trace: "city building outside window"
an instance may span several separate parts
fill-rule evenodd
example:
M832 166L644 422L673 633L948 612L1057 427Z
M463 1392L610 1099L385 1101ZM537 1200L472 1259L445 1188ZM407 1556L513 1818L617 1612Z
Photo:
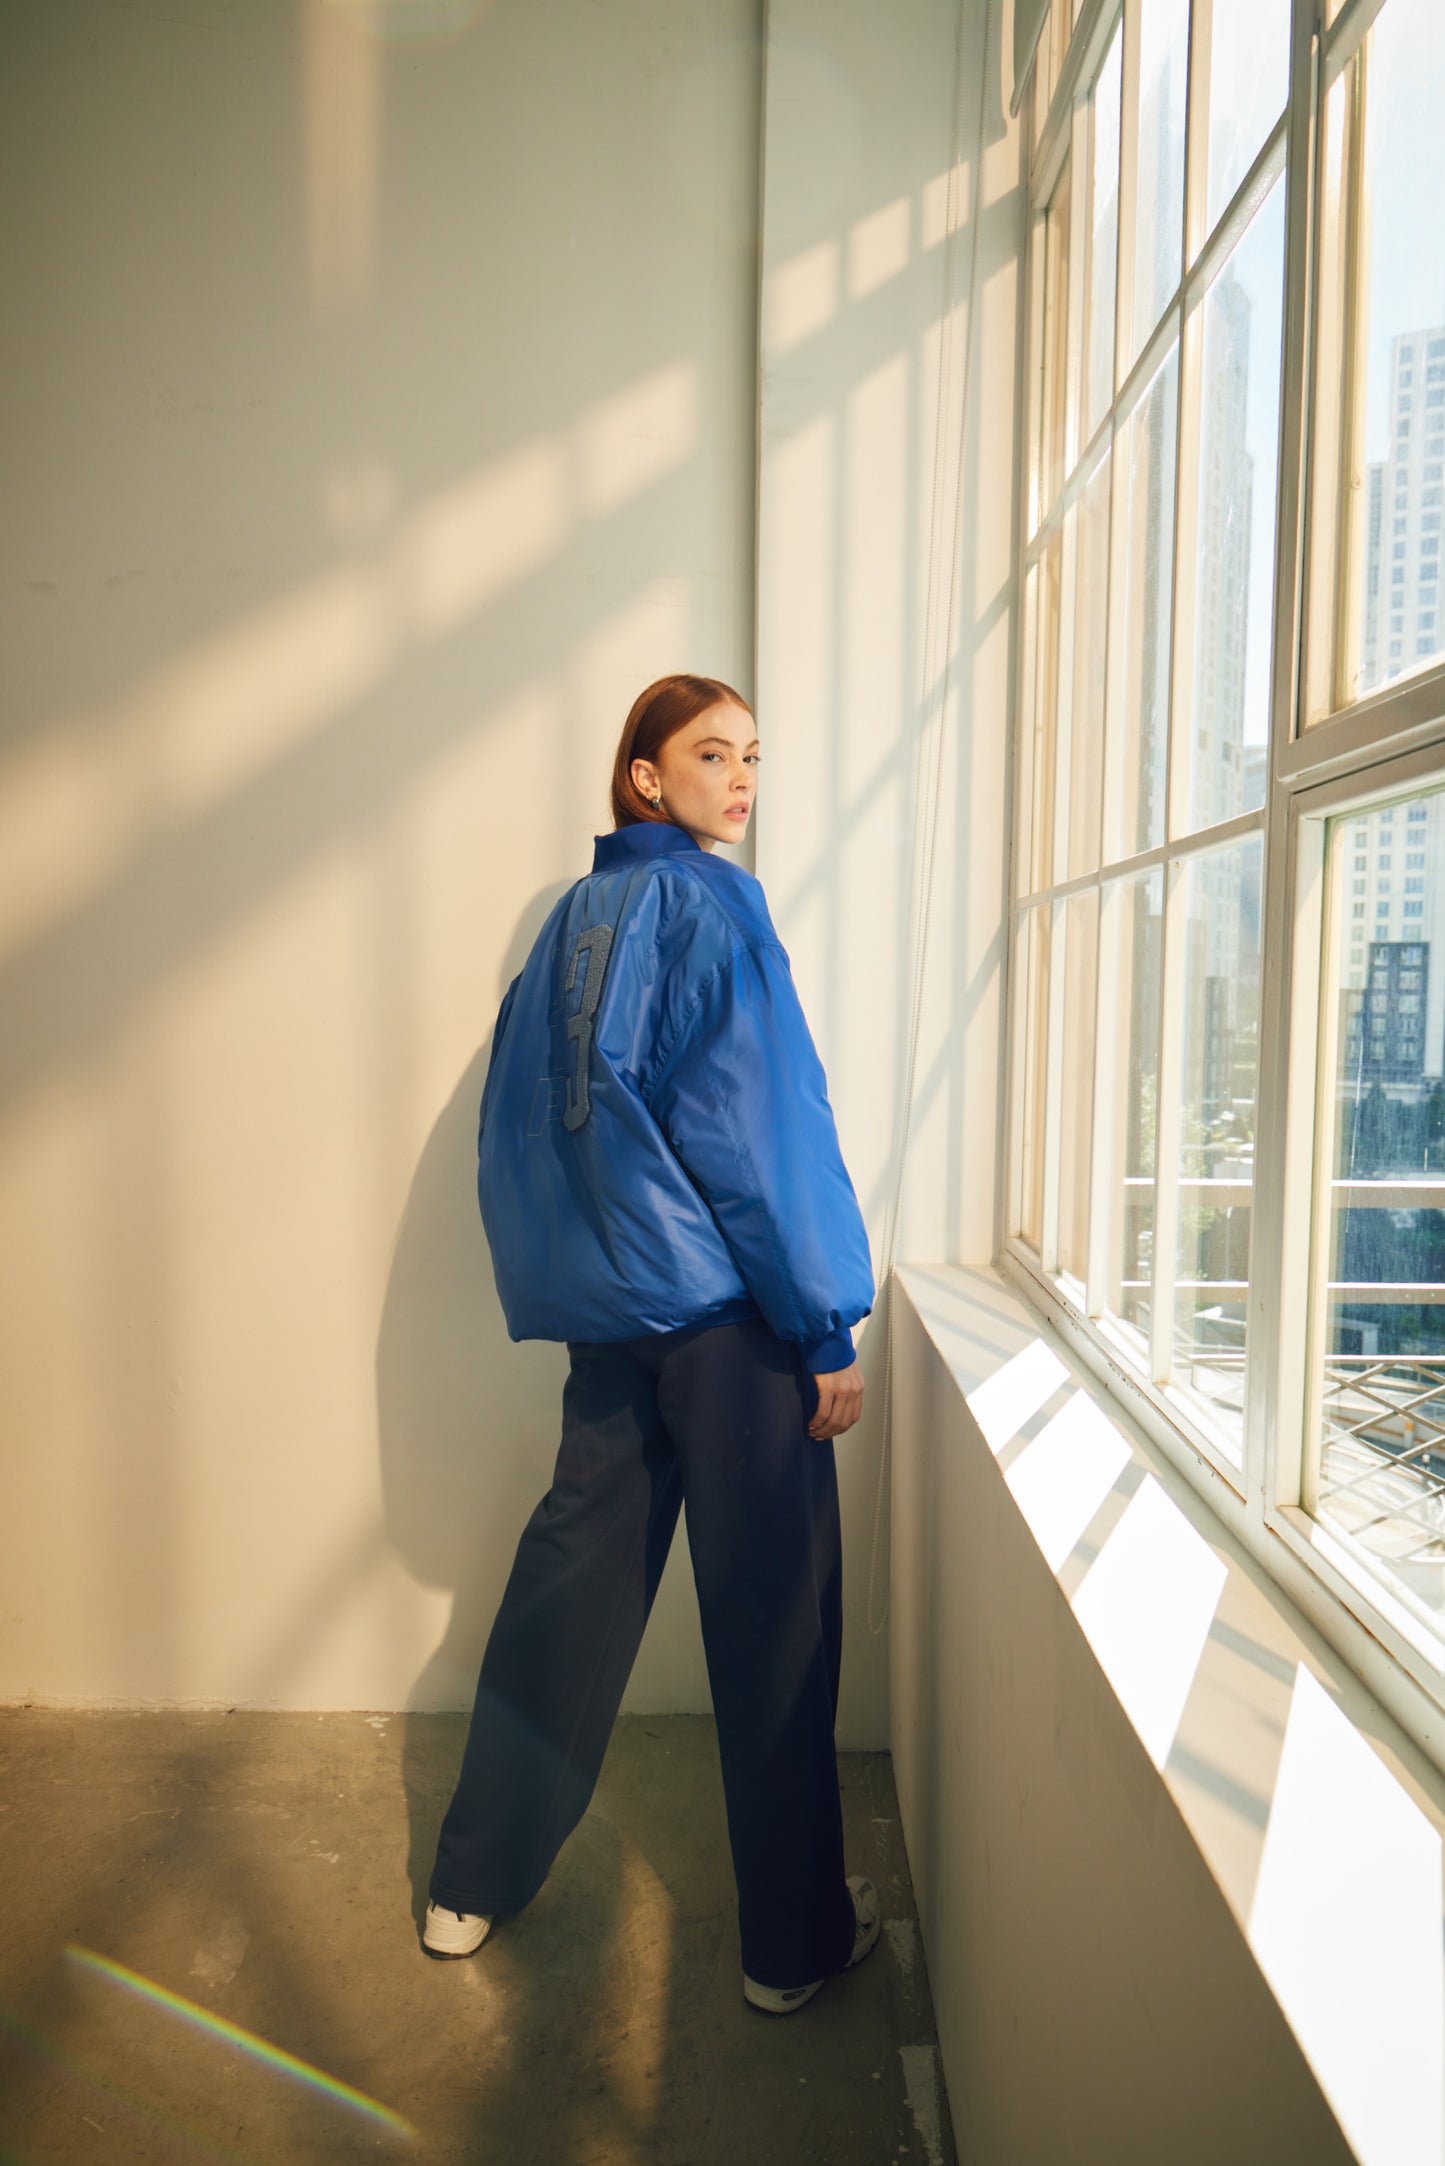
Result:
M1445 812L1445 628L1438 607L1445 366L1445 155L1445 6L1419 0L1055 0L1034 63L1029 135L1028 411L1021 475L1020 693L1016 718L1006 1267L1135 1401L1160 1439L1445 1764Z

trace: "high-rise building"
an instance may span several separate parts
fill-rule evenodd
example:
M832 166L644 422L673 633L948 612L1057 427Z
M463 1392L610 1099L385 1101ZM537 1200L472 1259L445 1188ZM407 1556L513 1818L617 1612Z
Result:
M1212 288L1203 360L1198 551L1211 570L1199 586L1199 604L1194 630L1193 801L1195 822L1202 827L1230 819L1244 808L1244 729L1246 698L1246 659L1254 463L1246 447L1251 310L1249 298L1230 266Z
M1445 793L1429 793L1403 803L1364 813L1347 822L1338 871L1343 882L1342 921L1346 944L1342 984L1348 992L1363 992L1372 975L1372 952L1421 943L1433 963L1422 991L1418 1076L1422 1082L1440 1077L1445 1063L1445 950L1445 883L1441 844L1445 837ZM1392 1046L1389 1065L1398 1066Z
M1418 1084L1424 1075L1425 1023L1428 1006L1430 943L1415 941L1371 942L1368 980L1362 996L1351 1004L1346 1018L1345 1073L1357 1091L1375 1084Z
M1440 609L1441 516L1445 514L1445 325L1398 335L1391 343L1388 456L1367 468L1364 595L1361 629L1360 690L1366 693L1445 651L1445 620Z
M1200 827L1228 821L1245 808L1246 661L1254 463L1247 448L1251 305L1247 294L1230 266L1211 291L1202 359L1198 551L1209 572L1199 583L1194 636L1193 710L1190 719L1192 817ZM1258 975L1240 967L1258 952L1257 850L1207 855L1198 868L1190 926L1191 1043L1196 1046L1202 1109L1224 1149L1235 1150L1240 1109L1252 1101Z
M1365 694L1445 653L1445 609L1440 596L1442 529L1445 525L1445 331L1445 325L1399 334L1391 343L1387 456L1367 467L1364 586L1360 652L1360 691ZM1421 1079L1440 1077L1445 1046L1445 882L1440 861L1445 798L1431 796L1355 820L1347 840L1345 923L1348 939L1345 987L1363 992L1374 947L1424 942L1436 966L1428 971Z

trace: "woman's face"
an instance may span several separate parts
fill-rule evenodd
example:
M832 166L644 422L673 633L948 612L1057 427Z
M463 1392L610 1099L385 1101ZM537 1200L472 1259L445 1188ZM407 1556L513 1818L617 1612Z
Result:
M738 843L746 830L757 783L758 743L751 714L727 701L707 709L665 742L655 763L639 759L632 763L632 775L644 797L651 799L661 791L662 810L707 851L717 842Z

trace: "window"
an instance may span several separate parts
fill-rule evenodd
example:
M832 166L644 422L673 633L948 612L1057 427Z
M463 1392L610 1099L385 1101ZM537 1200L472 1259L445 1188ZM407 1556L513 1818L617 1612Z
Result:
M1445 620L1437 616L1445 447L1445 227L1418 212L1445 193L1445 7L1418 0L1083 0L1063 50L1045 56L1030 165L1029 410L1023 510L1010 1078L1005 1262L1091 1358L1132 1377L1160 1442L1228 1508L1253 1552L1309 1598L1362 1669L1404 1673L1445 1708L1445 866L1419 846L1445 824ZM1392 882L1394 834L1411 844L1400 890Z
M1373 539L1365 508L1373 490L1388 485L1411 496L1410 449L1398 439L1405 367L1421 343L1429 349L1445 303L1445 248L1432 232L1417 252L1398 246L1422 186L1429 190L1437 152L1425 116L1429 100L1445 83L1445 12L1428 0L1387 0L1378 8L1346 8L1337 12L1323 77L1318 199L1321 215L1321 270L1312 392L1317 427L1310 571L1306 603L1309 625L1305 720L1314 724L1372 692L1386 676L1416 674L1443 652L1436 638L1414 640L1412 657L1382 671L1377 606L1367 594ZM1432 433L1424 445L1428 461L1439 460L1445 441ZM1445 388L1426 390L1427 408L1445 408ZM1441 471L1430 463L1422 479L1438 482ZM1432 430L1445 418L1433 411Z

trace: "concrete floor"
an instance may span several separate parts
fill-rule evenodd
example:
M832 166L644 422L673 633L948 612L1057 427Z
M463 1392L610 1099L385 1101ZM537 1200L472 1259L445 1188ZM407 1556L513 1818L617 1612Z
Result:
M707 1717L627 1717L618 1724L593 1804L539 1896L467 1961L434 1963L417 1939L435 1835L460 1756L465 1721L453 1716L66 1713L0 1710L0 2147L12 2162L332 2161L389 2155L527 2166L710 2166L815 2161L831 2166L953 2166L953 2148L888 1756L840 1755L849 1868L876 1880L886 1923L877 1949L794 2016L769 2019L743 2003L731 1872L713 1727ZM330 2078L331 2088L254 2050L259 2040ZM256 2034L250 2047L216 2025Z

